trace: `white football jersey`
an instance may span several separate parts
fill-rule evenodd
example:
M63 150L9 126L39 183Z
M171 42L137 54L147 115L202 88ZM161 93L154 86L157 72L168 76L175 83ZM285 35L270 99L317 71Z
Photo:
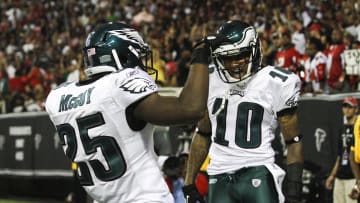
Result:
M153 125L144 123L137 129L130 127L126 118L127 107L131 104L158 90L154 80L145 72L134 69L126 69L120 72L110 74L88 84L67 83L50 92L46 102L46 109L52 121L56 127L66 156L78 164L78 173L81 183L90 196L99 202L114 203L144 203L153 202L164 203L173 202L173 198L165 182L157 162L157 158L153 150Z
M313 91L316 92L320 91L322 90L320 84L318 73L318 67L322 65L326 66L327 61L327 57L326 56L323 52L320 51L316 53L313 59L310 58L310 57L306 60L304 64L305 76L306 76L305 79L306 82L310 82L312 83Z
M299 77L292 73L282 68L267 66L262 69L249 79L239 84L228 84L223 82L218 75L216 70L210 74L210 85L208 103L209 116L211 121L212 131L212 144L210 148L209 155L211 160L207 170L210 175L232 172L244 167L256 166L274 163L274 151L272 148L271 143L275 136L275 130L278 126L277 113L285 109L296 106L299 98L301 83Z

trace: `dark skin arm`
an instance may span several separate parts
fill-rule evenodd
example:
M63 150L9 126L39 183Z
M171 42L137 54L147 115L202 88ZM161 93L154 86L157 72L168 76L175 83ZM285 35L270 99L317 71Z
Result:
M281 116L280 115L278 119L280 126L281 131L287 144L287 165L285 181L284 185L286 201L284 202L291 203L297 203L301 202L302 181L303 165L304 160L303 159L303 152L301 139L296 141L294 139L295 137L300 136L300 133L297 122L298 120L295 108L294 111L289 112Z
M325 187L326 189L331 190L333 187L333 182L335 178L339 167L340 157L338 156L333 167L332 171L331 171L329 176L326 180Z
M191 143L190 150L187 167L187 171L185 179L185 185L188 185L193 184L202 164L206 158L210 145L211 141L211 137L209 136L204 136L197 133L195 133L193 137L193 139ZM207 113L206 113L204 117L199 121L197 126L199 130L203 132L210 133L211 131L211 125L210 120Z
M134 110L134 114L135 118L141 120L157 125L172 125L196 122L204 116L206 109L206 105L208 94L208 87L209 79L208 64L196 63L195 64L191 64L189 74L186 82L179 97L162 96L157 93L153 93L138 103Z
M215 35L213 36L207 36L194 46L194 48L190 62L191 62L188 78L179 97L164 97L157 94L152 94L141 101L134 109L134 115L136 119L141 120L158 125L171 125L197 122L199 120L205 115L208 93L209 75L208 67L209 63L208 59L213 49L225 42L230 42L229 39L222 35Z
M300 132L298 126L298 118L296 113L292 113L294 114L286 114L278 118L279 124L280 124L280 128L285 140L290 140L294 138L296 136L300 134ZM303 163L304 159L303 156L302 141L288 145L287 146L288 153L287 154L287 164L299 163Z

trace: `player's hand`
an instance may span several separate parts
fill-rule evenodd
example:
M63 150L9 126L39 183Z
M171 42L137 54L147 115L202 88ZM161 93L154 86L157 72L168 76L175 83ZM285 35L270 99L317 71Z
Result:
M221 44L226 43L231 43L231 41L225 36L221 34L213 34L215 35L210 35L205 37L198 42L194 47L197 48L203 47L209 50L209 52L214 50L220 46Z
M201 203L205 203L204 199L203 198L199 193L195 185L196 184L191 184L183 187L183 191L185 199L187 203L196 203L197 201Z
M190 64L197 63L209 64L210 61L209 58L211 55L213 50L214 50L224 43L228 43L232 42L225 36L220 34L215 34L217 35L211 35L207 36L201 40L196 44L195 44L193 52L191 57Z

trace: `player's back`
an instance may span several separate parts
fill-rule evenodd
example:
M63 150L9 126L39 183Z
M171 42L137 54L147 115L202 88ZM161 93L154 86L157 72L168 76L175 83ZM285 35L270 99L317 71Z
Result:
M71 83L65 84L50 93L46 103L46 107L51 119L56 127L65 152L70 159L78 164L78 171L80 182L88 193L95 199L101 202L173 202L165 199L171 196L160 172L153 150L152 136L153 126L144 122L133 124L129 120L131 112L127 106L156 91L157 87L148 74L138 70L126 69L120 72L107 75L95 81L84 84Z

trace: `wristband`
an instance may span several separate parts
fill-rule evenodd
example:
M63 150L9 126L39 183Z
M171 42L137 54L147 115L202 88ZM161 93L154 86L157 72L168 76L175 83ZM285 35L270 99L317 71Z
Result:
M196 133L202 136L209 137L210 137L212 133L210 132L205 132L198 129L200 128L196 127L195 130Z
M303 135L301 134L298 135L289 140L285 140L285 142L287 145L300 142L301 138L302 140Z

